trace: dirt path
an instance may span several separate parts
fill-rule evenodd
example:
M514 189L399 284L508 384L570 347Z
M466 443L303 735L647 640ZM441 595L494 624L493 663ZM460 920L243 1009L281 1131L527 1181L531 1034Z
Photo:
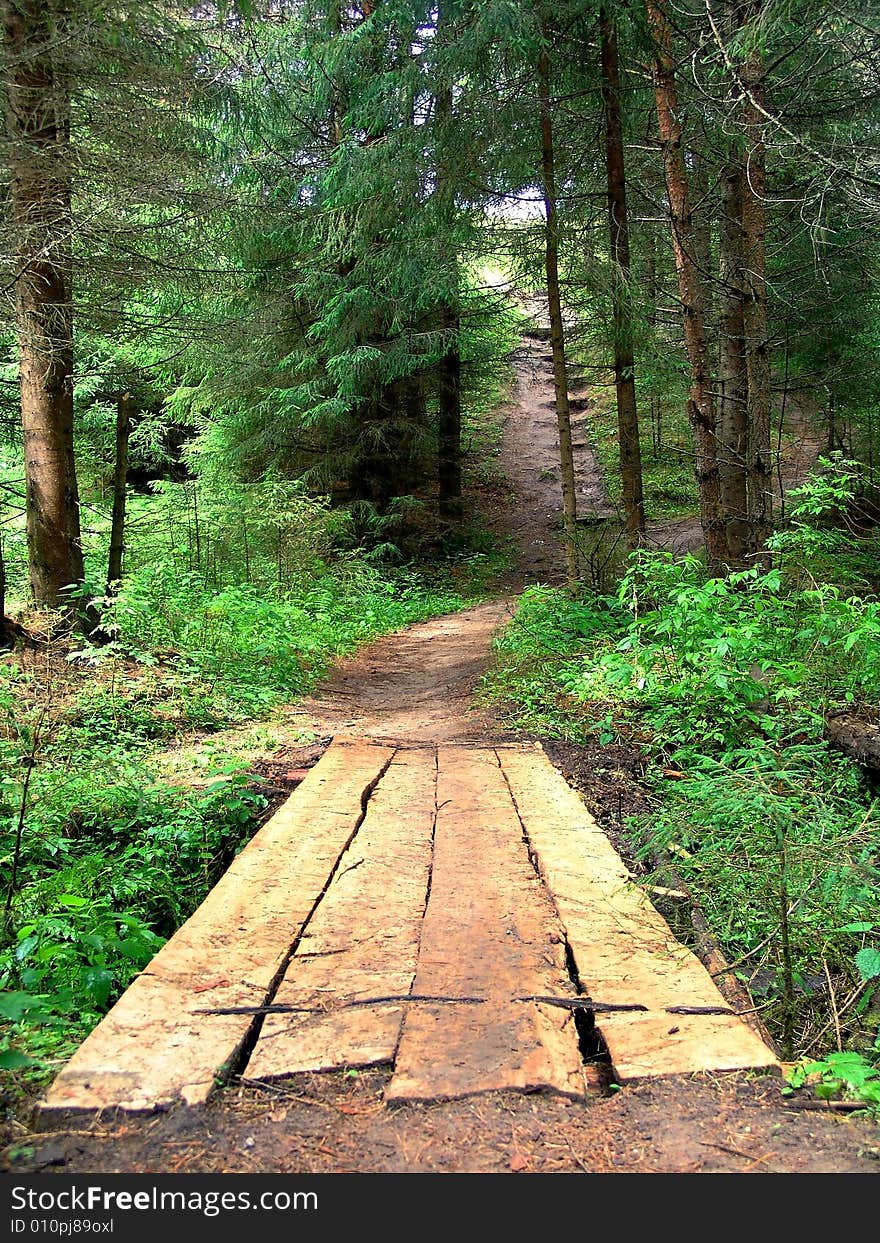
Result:
M514 600L502 598L453 615L437 618L399 633L383 637L349 659L340 662L318 696L300 703L289 714L291 720L323 737L348 732L364 737L436 742L477 740L491 734L492 714L473 705L473 689L487 666L492 636L514 615Z
M558 583L564 579L564 556L560 537L561 519L561 495L558 434L552 366L552 356L542 328L538 327L532 335L525 335L513 356L515 383L511 401L506 411L500 463L516 497L513 508L505 517L506 525L520 551L517 579L523 584L531 582ZM576 367L571 367L570 398L578 517L609 516L614 512L608 500L600 467L589 438L589 416L586 384Z
M732 1075L656 1081L582 1103L555 1096L506 1092L435 1104L390 1105L383 1099L390 1072L378 1070L348 1074L300 1075L268 1091L242 1085L228 1088L203 1109L181 1109L142 1120L110 1119L43 1137L32 1156L15 1163L16 1171L80 1173L255 1173L510 1172L543 1173L879 1172L880 1140L876 1126L785 1108L775 1082Z

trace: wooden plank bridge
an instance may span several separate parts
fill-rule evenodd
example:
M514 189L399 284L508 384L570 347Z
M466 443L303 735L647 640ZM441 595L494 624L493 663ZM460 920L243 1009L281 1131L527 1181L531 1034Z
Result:
M230 1076L271 1082L301 1072L384 1065L392 1068L385 1099L399 1101L448 1099L491 1090L548 1090L579 1098L589 1089L579 1034L593 1019L619 1083L652 1076L775 1066L774 1055L723 999L705 968L674 936L601 830L538 745L390 745L339 737L282 808L256 834L193 916L168 942L59 1073L40 1108L44 1125L68 1112L116 1110L149 1112L203 1101Z

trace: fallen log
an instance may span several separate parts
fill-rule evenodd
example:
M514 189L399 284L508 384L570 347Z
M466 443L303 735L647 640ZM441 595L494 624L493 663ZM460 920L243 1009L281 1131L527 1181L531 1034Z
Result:
M825 730L825 737L831 745L872 773L880 776L880 726L849 712L837 712L826 717Z
M45 641L39 636L33 634L18 622L5 615L0 615L0 650L13 650L17 644L35 649L45 645Z
M871 1103L851 1101L838 1101L815 1099L800 1100L789 1098L784 1102L787 1108L791 1108L810 1111L837 1113L852 1113L860 1111L867 1111L871 1109Z

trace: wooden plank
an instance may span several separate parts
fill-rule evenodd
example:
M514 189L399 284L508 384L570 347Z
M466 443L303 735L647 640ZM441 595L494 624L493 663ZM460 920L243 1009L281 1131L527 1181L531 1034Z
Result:
M236 1057L254 1021L250 1015L206 1015L205 1009L262 1005L271 994L277 975L363 817L363 799L391 759L394 749L362 743L334 743L282 808L266 823L238 856L198 910L169 941L95 1029L56 1078L40 1108L42 1123L61 1112L111 1109L150 1111L181 1101L204 1102L223 1069Z
M544 1088L575 1096L584 1095L584 1082L575 1027L570 1012L518 999L536 995L574 995L565 967L561 931L551 905L529 859L516 813L493 750L441 748L438 758L438 805L432 878L413 991L416 996L442 1000L409 1002L387 1099L397 1101L449 1099L491 1090Z
M268 1015L244 1074L250 1079L269 1079L296 1073L391 1062L398 1043L404 1006L390 1003L362 1004L370 999L409 995L415 971L430 872L436 799L436 760L434 750L398 751L370 801L366 817L297 948L273 1002L303 1008L307 1013Z
M737 1017L720 1015L674 1015L666 1013L651 1012L631 1014L597 1014L596 1024L611 1054L616 1079L623 1084L654 1077L705 1072L722 1072L740 1069L767 1070L778 1068L778 1062L763 1041Z
M645 892L633 882L622 860L577 796L540 748L499 749L498 755L526 833L565 930L583 988L595 1001L610 1005L643 1005L649 1013L601 1015L596 1022L608 1048L616 1072L621 1079L744 1067L767 1068L777 1064L772 1053L739 1018L719 1016L669 1016L666 1006L727 1007L706 968L674 935Z

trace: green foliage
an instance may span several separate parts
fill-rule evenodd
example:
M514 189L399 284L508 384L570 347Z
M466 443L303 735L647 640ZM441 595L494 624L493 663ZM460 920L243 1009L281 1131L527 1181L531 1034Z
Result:
M620 629L624 615L615 601L601 598L580 602L555 589L535 585L522 592L515 617L495 641L495 663L483 680L481 693L488 699L497 700L512 726L536 732L581 743L598 720L594 714L584 714L583 706L572 698L571 687L582 684L584 670L581 652L595 643L599 646Z
M806 480L789 494L786 523L772 535L769 545L787 582L802 589L820 582L833 583L842 591L871 599L876 597L878 584L877 567L880 538L870 516L861 512L866 490L870 493L870 484L859 464L838 453L819 458Z
M327 670L328 662L376 635L464 605L462 594L448 588L427 589L410 570L386 571L354 556L331 564L316 563L312 574L298 585L270 594L255 585L230 586L214 591L197 572L178 573L171 561L160 562L147 571L132 576L106 609L105 622L115 636L114 656L168 648L173 650L174 673L171 680L181 694L189 721L206 724L219 713L226 721L244 712L252 714L305 691Z
M107 754L100 735L86 729L75 741L69 725L47 743L32 781L16 887L0 956L0 1008L7 1052L32 1056L39 1063L81 1039L200 901L253 829L265 801L238 772L220 773L203 789L195 790L145 782L144 771L121 738ZM19 809L8 786L4 790L0 879L4 896L10 896L11 842Z
M859 1053L848 1051L831 1052L820 1060L800 1062L786 1073L787 1094L812 1084L814 1095L819 1099L848 1101L863 1104L867 1110L880 1117L880 1067Z
M722 752L759 730L779 737L794 724L812 736L821 731L821 714L834 705L876 701L880 694L880 605L845 593L830 583L795 592L785 589L780 570L760 571L757 567L722 578L706 580L697 558L673 559L670 555L640 554L632 560L617 597L632 619L614 651L601 657L607 683L621 688L629 703L648 715L667 746L688 748L690 738Z

